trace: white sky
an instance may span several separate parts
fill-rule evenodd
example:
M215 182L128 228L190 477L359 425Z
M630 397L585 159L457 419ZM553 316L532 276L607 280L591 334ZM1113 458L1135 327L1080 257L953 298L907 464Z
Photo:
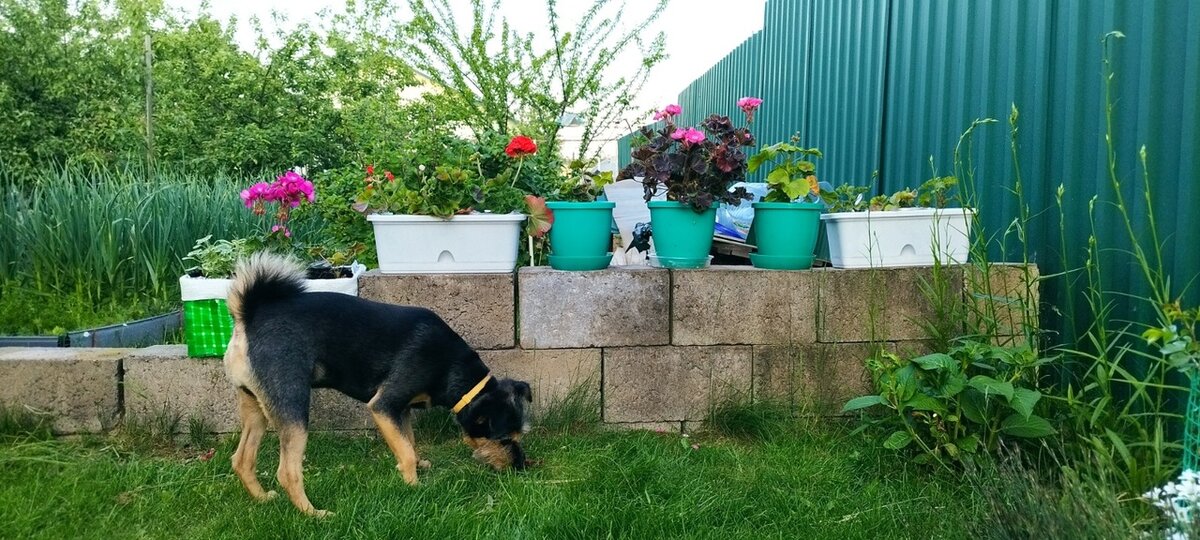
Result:
M648 38L660 31L665 33L668 58L656 67L636 103L640 109L657 108L675 101L681 90L756 31L762 28L765 0L671 0L665 11L655 24ZM209 0L209 11L222 21L236 15L239 23L237 38L245 49L251 49L253 40L248 23L251 16L258 15L269 32L272 10L286 15L290 23L305 20L313 21L322 9L341 10L345 0ZM500 0L500 11L518 31L538 33L544 26L542 2L535 0ZM560 27L572 29L583 11L592 3L584 0L559 0ZM652 7L651 0L628 0L624 13L630 18L630 26L641 19ZM469 25L469 3L465 0L450 0L457 9L460 5L460 27ZM166 0L169 6L192 10L200 5L196 0Z

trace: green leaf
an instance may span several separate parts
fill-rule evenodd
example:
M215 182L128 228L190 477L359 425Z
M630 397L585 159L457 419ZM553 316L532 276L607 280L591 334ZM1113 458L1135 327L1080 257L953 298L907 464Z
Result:
M845 404L841 412L848 412L886 403L882 396L876 395L870 395L868 396L863 396L852 399Z
M911 398L917 391L917 381L915 375L915 369L911 364L905 366L897 371L895 376L898 400L902 402Z
M911 360L925 370L932 371L936 371L946 369L954 369L959 367L959 363L947 354L941 353L935 353L915 358Z
M883 445L886 449L897 450L904 448L913 441L912 435L906 431L895 431L885 441Z
M978 435L972 434L972 435L959 439L957 442L958 447L963 451L969 454L975 453L978 450L980 441Z
M962 394L959 404L962 414L969 420L977 424L985 424L984 413L986 406L983 395L976 391L969 391Z
M978 375L971 378L968 385L978 390L986 395L999 395L1008 400L1012 399L1014 390L1011 383L998 381L990 377L982 375Z
M1023 417L1027 419L1032 415L1034 406L1041 399L1042 395L1039 391L1026 388L1018 388L1014 390L1012 399L1010 401L1010 407Z
M963 391L967 386L968 381L965 375L960 373L956 373L946 378L939 390L942 397L954 397Z
M907 408L922 411L929 411L941 414L945 414L946 409L945 405L936 399L921 393L917 393L902 403L902 409Z
M749 171L754 172L764 163L773 159L776 154L775 150L771 147L767 147L749 158L747 166Z
M1008 435L1025 438L1038 438L1056 434L1057 432L1046 419L1041 417L1032 415L1026 418L1016 412L1006 418L1001 424L1001 432Z
M789 181L790 177L788 170L784 167L780 166L772 169L766 178L766 182L773 187L782 187Z

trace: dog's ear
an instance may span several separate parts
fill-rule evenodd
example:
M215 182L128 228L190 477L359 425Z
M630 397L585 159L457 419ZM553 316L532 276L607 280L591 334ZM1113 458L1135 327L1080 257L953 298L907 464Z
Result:
M514 388L517 394L522 397L528 402L532 402L531 388L529 384L523 381L514 381Z

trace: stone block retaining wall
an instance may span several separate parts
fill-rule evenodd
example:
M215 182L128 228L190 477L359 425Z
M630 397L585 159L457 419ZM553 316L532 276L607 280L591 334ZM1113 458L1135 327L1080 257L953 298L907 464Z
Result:
M603 420L614 425L678 429L699 424L714 404L731 395L781 401L804 413L835 414L846 400L871 390L863 361L877 346L912 355L928 350L925 322L936 313L921 289L933 277L931 268L781 272L738 267L679 270L618 268L586 273L561 272L539 267L508 274L472 275L383 275L373 271L360 278L360 295L371 300L428 307L438 313L476 349L496 374L530 381L537 409L546 407L581 385L597 397ZM0 348L0 402L54 415L54 430L63 434L105 431L126 416L143 417L164 413L202 419L220 433L238 430L233 391L225 379L220 359L187 359L185 346L157 346L144 349L64 349ZM1003 329L1020 334L1020 303L1025 295L1020 266L994 266L990 280L982 280L958 267L943 268L959 301L993 300L1007 316ZM343 430L373 427L362 405L331 390L316 390L313 400L312 429ZM993 283L990 295L966 294L965 284Z

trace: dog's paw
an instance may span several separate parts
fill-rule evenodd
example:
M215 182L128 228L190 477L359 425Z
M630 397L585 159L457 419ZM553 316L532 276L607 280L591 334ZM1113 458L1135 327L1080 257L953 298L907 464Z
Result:
M425 469L430 469L431 467L431 462L428 460L423 459L418 461L418 468Z
M336 515L332 512L327 510L313 509L312 511L308 512L308 516L320 519L331 518Z
M255 498L259 502L265 502L270 501L278 497L278 493L276 491L272 490L266 492L261 496Z

